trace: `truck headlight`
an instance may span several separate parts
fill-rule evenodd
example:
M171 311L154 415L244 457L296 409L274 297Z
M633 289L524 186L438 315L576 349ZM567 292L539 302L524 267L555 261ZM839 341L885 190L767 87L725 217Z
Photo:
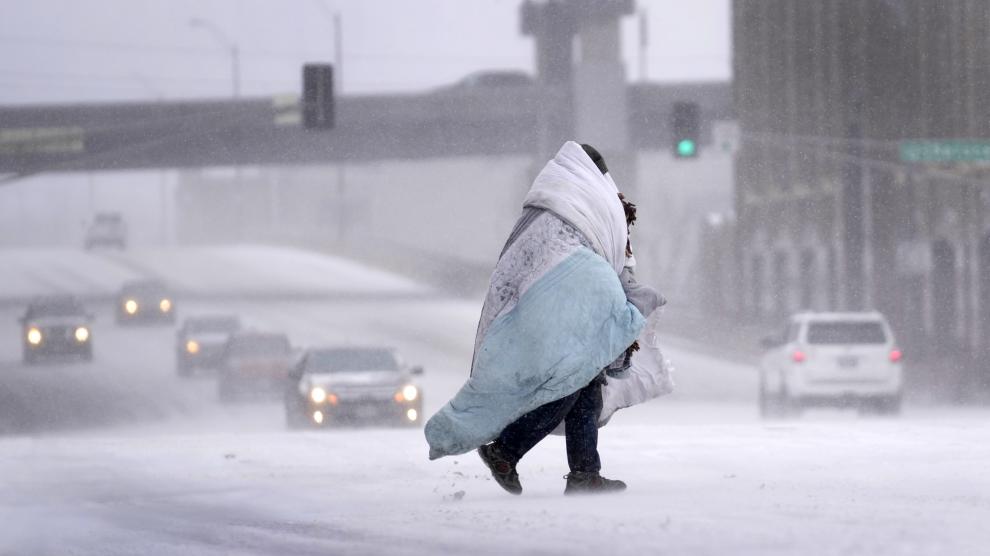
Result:
M315 403L320 404L327 400L327 393L322 387L316 387L311 390L310 395L311 400Z
M403 399L406 401L414 401L418 396L418 389L413 385L407 385L401 391Z
M159 306L161 311L165 313L169 312L172 308L172 304L169 299L165 298L160 301Z
M35 327L31 327L27 333L27 341L32 345L39 345L43 338L41 331Z
M80 343L86 342L89 338L90 334L88 328L81 326L75 329L74 335L76 340Z
M123 306L126 313L133 315L137 312L139 307L137 301L133 299L129 299L125 301Z

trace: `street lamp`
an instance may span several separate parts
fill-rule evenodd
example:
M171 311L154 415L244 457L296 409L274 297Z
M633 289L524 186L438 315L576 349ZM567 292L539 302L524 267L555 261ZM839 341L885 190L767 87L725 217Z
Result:
M229 51L231 58L232 67L233 97L238 99L240 92L240 83L239 50L238 45L227 36L220 28L210 21L200 18L192 18L188 21L192 28L203 29L212 34L217 41L221 46Z

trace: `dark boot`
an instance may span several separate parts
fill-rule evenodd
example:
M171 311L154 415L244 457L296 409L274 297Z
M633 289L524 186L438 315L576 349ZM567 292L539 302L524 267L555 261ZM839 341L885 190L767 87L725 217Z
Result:
M592 494L624 491L628 487L623 481L604 478L597 472L572 472L566 476L566 485L564 495L585 494Z
M482 460L490 470L497 484L509 493L517 495L521 494L522 489L516 469L516 463L504 455L498 448L495 442L480 446L477 451Z

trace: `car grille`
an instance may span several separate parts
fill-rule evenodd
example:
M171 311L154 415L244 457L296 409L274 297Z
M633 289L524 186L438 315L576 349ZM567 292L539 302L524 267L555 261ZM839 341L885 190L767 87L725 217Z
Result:
M340 388L333 390L342 403L384 402L392 400L399 387L395 386L389 386L385 387Z
M42 349L53 349L74 348L80 346L80 343L76 341L74 336L76 327L55 326L42 328L42 342L39 347Z

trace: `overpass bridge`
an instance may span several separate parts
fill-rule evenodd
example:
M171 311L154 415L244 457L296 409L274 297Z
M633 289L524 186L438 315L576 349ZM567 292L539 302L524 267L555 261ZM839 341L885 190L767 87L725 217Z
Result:
M155 168L188 168L230 165L287 165L454 156L547 153L573 134L573 114L570 92L563 86L537 85L466 90L449 88L421 94L338 97L336 128L326 131L305 130L299 123L299 103L296 97L95 104L16 106L0 107L0 172L17 177L52 171L86 171ZM655 148L668 143L667 116L671 102L688 99L700 102L705 121L732 117L731 85L724 82L672 85L632 85L627 87L630 148Z

